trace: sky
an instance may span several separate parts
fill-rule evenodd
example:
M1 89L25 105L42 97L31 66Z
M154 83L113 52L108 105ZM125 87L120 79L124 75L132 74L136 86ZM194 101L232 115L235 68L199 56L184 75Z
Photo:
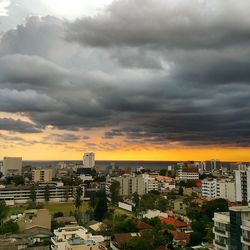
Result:
M81 160L83 152L95 152L97 160L199 160L218 159L226 161L250 161L250 2L246 0L111 0L0 0L0 158L6 156L21 156L26 160Z

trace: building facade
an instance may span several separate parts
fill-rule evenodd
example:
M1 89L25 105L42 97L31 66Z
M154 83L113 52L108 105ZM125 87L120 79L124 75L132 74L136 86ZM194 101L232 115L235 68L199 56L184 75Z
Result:
M69 227L64 227L54 230L54 235L51 239L52 244L51 247L52 250L66 250L64 249L70 250L74 249L93 250L101 249L100 245L105 240L103 236L101 235L93 235L87 231L87 229L83 227L79 226L67 226ZM69 246L77 246L81 246L81 248L72 248ZM75 240L75 245L74 242L74 238ZM98 246L99 248L96 247Z
M15 187L6 187L0 188L0 200L4 200L8 206L9 205L22 204L27 203L30 199L31 187L24 186L22 187L17 187L13 186ZM60 184L54 183L50 183L48 184L49 188L49 201L54 202L61 202L70 201L74 200L74 191L76 187L59 185ZM46 184L39 184L36 188L36 200L39 202L44 202L45 200L45 188Z
M250 170L245 170L247 171L241 170L236 170L235 173L235 178L236 196L236 201L240 202L245 201L249 201L250 199Z
M130 196L134 193L137 193L138 195L142 195L146 193L145 184L145 180L142 175L138 176L122 175L124 176L114 177L111 180L112 183L112 180L118 181L120 184L120 195L123 196Z
M84 153L83 160L83 164L84 168L94 168L95 166L95 155L92 151L91 153Z
M52 181L53 175L53 170L51 169L35 169L33 170L32 171L32 182L40 182L47 183Z
M181 163L183 164L178 164L178 174L179 180L199 180L199 170L198 166L197 166L193 163Z
M214 245L216 250L232 250L249 249L250 245L250 206L241 206L239 207L230 207L229 212L225 213L215 213L213 218L214 222L214 226L213 230L214 234Z
M22 175L22 158L20 157L4 157L3 161L2 172L4 176Z
M226 199L232 202L235 202L236 200L236 191L235 182L229 179L221 179L223 180L212 179L210 180L208 179L202 181L202 189L201 187L202 192L202 196L209 199L214 199L221 198Z

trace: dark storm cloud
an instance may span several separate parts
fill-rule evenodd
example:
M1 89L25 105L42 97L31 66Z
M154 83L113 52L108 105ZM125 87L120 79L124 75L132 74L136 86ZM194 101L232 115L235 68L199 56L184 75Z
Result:
M34 84L41 85L55 85L62 82L67 75L67 71L54 64L37 56L30 56L18 54L13 54L15 55L10 55L4 56L0 58L0 80L4 82L8 82L20 84L24 83L31 84L36 85Z
M249 27L250 21L247 9L249 9L250 5L248 1L244 0L238 1L201 1L197 0L185 1L142 0L119 0L113 2L104 14L101 14L96 17L89 17L78 20L69 27L69 39L77 41L86 45L100 47L123 46L130 46L134 47L143 46L149 46L157 49L164 48L184 48L189 49L222 47L237 43L245 44L249 43L250 31Z
M42 131L34 125L34 124L20 120L21 119L16 120L8 118L0 118L0 130L13 131L13 132L30 133L38 133Z
M56 134L47 139L60 143L88 140L83 136L79 138L72 131L90 130L96 128L106 131L103 136L105 142L116 137L122 138L129 143L134 143L162 145L176 143L193 146L219 145L234 146L250 146L250 72L250 47L249 43L250 31L249 2L245 0L237 1L203 1L123 0L118 0L109 6L105 13L89 18L84 18L70 24L53 17L29 17L26 24L4 33L0 45L0 111L15 113L21 112L30 118L35 125L31 124L34 130L50 125L60 129L66 129L70 133ZM8 123L1 127L6 128Z

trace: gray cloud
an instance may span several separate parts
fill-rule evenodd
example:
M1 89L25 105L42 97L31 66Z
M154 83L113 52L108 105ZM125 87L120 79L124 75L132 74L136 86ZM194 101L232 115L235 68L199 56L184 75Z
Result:
M170 1L154 0L131 0L123 1L119 0L112 3L104 14L101 14L96 17L81 19L69 26L69 38L86 45L99 47L122 46L130 46L134 47L143 46L148 46L156 49L165 48L182 48L189 49L222 47L236 43L247 44L249 40L249 27L250 21L247 9L249 9L250 5L249 1L245 0L235 1L206 1L192 0L187 2L183 1L174 2Z
M17 132L24 133L37 133L41 132L40 128L37 128L34 124L20 120L21 119L16 120L8 118L1 118L0 121L0 130L4 130Z
M88 139L75 136L73 131L88 130L96 128L107 131L102 137L111 147L115 147L108 140L117 137L123 138L128 143L149 143L157 145L169 145L173 142L193 146L217 145L234 146L249 146L250 103L249 64L250 47L249 43L250 19L247 11L250 4L247 0L235 1L187 1L136 0L118 0L109 6L105 13L89 18L83 18L71 23L52 17L32 17L27 19L26 24L9 31L3 35L0 45L0 111L15 113L22 112L34 122L33 129L39 129L49 125L70 131L64 135L54 134L50 139L58 143L70 142ZM87 146L97 147L89 141ZM2 128L9 126L6 121Z

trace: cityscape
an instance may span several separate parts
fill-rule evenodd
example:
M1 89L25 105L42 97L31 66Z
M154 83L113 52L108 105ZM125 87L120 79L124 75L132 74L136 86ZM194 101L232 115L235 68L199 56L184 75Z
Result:
M132 167L123 162L111 162L101 166L96 161L94 152L84 153L81 161L55 162L48 166L37 167L38 162L33 166L22 161L22 157L4 157L0 167L1 178L0 183L0 218L2 223L0 240L1 244L0 249L45 249L62 250L81 249L85 250L112 249L229 249L248 249L250 240L250 208L248 204L250 197L250 164L239 162L226 163L215 159L205 161L171 162L161 163L161 168L144 166Z
M250 250L250 0L43 0L0 0L0 250L210 250Z

